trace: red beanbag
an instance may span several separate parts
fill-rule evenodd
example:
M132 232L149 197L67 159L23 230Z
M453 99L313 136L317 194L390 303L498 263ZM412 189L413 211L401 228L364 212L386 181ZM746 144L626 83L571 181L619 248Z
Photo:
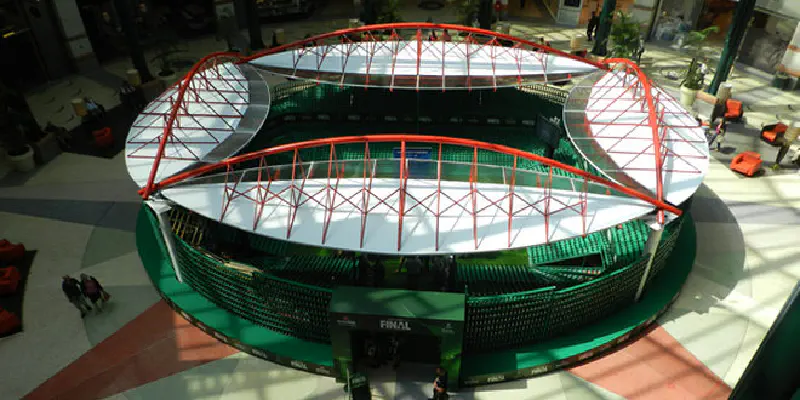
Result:
M4 309L0 309L0 336L4 336L8 334L15 333L20 330L21 326L21 322L18 316Z
M760 154L748 151L739 154L735 156L730 165L731 170L741 173L749 177L753 176L761 169L762 161Z
M0 241L0 262L9 263L19 261L24 257L25 248L23 244L17 244L15 245L5 240Z
M12 267L0 268L0 295L7 295L14 294L17 290L19 283L21 279L20 273L16 267L10 266Z

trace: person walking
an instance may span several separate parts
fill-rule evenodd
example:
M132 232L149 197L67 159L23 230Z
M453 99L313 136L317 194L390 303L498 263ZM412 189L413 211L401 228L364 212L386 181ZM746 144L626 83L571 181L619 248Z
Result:
M440 366L436 368L436 375L433 384L433 396L432 400L447 400L448 396L447 391L447 375L444 369Z
M82 290L84 294L91 302L94 305L98 312L102 312L103 305L107 298L107 295L98 281L95 277L84 274L80 274Z
M92 309L87 302L85 297L82 291L80 282L68 275L64 275L62 278L62 290L69 302L75 306L81 312L81 318L85 317L87 312Z
M595 36L600 21L600 17L595 9L592 13L590 19L588 23L587 32L587 37L588 41L592 41Z
M714 149L714 145L716 144L716 150L719 151L721 150L721 145L727 130L726 122L724 118L718 118L714 123L715 128L714 128L713 132L709 132L709 149L712 150Z

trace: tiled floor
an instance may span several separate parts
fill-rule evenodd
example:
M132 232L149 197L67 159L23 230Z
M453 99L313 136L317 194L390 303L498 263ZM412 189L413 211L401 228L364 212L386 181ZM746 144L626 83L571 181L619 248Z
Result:
M10 173L0 180L0 237L21 242L38 252L29 279L24 302L24 332L0 341L0 398L39 398L90 399L344 399L346 394L333 381L275 365L228 349L182 321L161 302L146 277L135 250L133 225L140 202L125 170L123 155L111 160L62 153L57 159L27 175ZM724 398L737 381L800 275L796 237L800 224L800 174L786 172L749 179L731 173L722 162L712 161L711 170L693 205L698 234L698 258L686 287L674 306L646 336L612 354L583 366L524 381L511 382L459 393L454 399L669 399ZM735 96L747 104L747 125L732 128L745 135L798 102L797 96L770 89L761 77L737 71L733 79ZM78 93L88 94L109 106L113 104L113 89L89 77L75 77L29 97L39 119L69 125L71 111L62 105ZM107 310L82 320L60 292L60 275L85 272L97 276L115 297ZM427 397L431 387L413 371L400 370L396 376L389 371L377 394L384 399L414 399ZM678 83L665 79L660 71L686 62L672 50L651 46L646 54L647 73L665 86L674 88ZM515 22L513 34L530 37L542 34L559 44L583 29L563 29ZM301 21L286 26L290 39L346 25L346 12L343 17L329 24ZM204 55L220 45L211 38L188 44L192 55ZM121 77L128 63L122 62L108 66L108 71ZM736 143L736 152L746 150L747 141Z

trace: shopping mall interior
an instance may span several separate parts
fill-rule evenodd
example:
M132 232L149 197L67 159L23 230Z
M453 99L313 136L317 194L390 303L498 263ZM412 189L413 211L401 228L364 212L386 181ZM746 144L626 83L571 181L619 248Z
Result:
M0 399L431 399L438 367L453 361L462 371L449 386L451 399L708 399L793 398L800 384L792 359L800 350L787 336L799 323L796 298L800 267L795 240L800 227L800 142L793 142L800 127L800 7L792 1L720 0L428 0L0 0L0 75ZM561 178L598 174L598 197L624 192L626 165L605 173L607 165L590 160L601 155L573 137L570 113L597 95L585 79L623 72L653 84L661 102L676 107L636 126L663 127L668 112L697 118L684 128L708 134L714 146L702 144L707 165L689 200L667 201L659 192L640 196L654 212L683 222L669 261L659 260L659 276L679 276L672 291L645 316L599 335L596 320L579 329L531 337L569 350L490 357L487 352L446 357L448 324L465 322L465 347L469 345L469 306L508 303L513 295L473 283L455 283L461 296L432 296L443 283L432 276L409 289L406 282L412 249L381 258L346 247L305 240L300 227L292 240L238 226L219 204L233 203L227 182L235 164L287 182L299 164L318 170L321 188L331 189L331 176L364 179L372 153L406 161L406 142L419 153L420 144L402 135L437 135L434 149L412 162L440 164L424 171L442 182L442 146L474 146L445 161L467 165L451 174L457 181L505 184L518 163L494 147L503 172L478 171L479 147L488 143L526 150L525 157L548 166L541 178L567 164ZM473 80L492 82L484 87L447 86L448 105L433 98L448 85L442 54L436 91L422 83L419 64L413 79L378 87L342 72L323 71L321 60L305 71L283 65L277 55L370 42L425 41L433 43L451 35L467 48L512 48L535 57L551 56L577 69L549 81L545 61L541 79L511 74L519 83L500 88L499 69ZM257 295L234 288L223 300L214 287L231 284L179 272L177 254L197 260L236 260L238 273L253 274L256 256L282 266L307 256L353 258L353 265L382 262L383 291L339 293L335 278L298 278L304 272L269 272L273 292L323 287L325 338L304 337L291 328L275 328L223 303ZM193 76L219 65L232 65L245 59L260 69L258 85L245 69L235 80L249 84L251 105L263 100L255 88L269 88L264 114L251 137L223 157L182 159L169 132L182 116L221 118L217 110L195 111L170 97L183 90L200 100ZM369 397L360 397L357 383L337 357L367 358L364 332L343 329L373 323L388 331L410 331L403 340L417 344L399 366L367 367ZM459 266L538 264L540 280L534 286L512 281L519 294L560 285L576 257L534 263L535 239L513 250L471 254L480 240L468 235L469 251L459 248ZM62 277L94 276L110 298L86 313L67 298ZM151 143L177 153L140 160L133 154L134 127L150 114L168 120ZM417 335L418 309L391 296L407 295L409 290L421 293L414 301L430 300L440 317L449 301L468 311L431 322L439 336ZM552 154L511 138L526 136L528 109L562 135ZM206 209L178 198L176 174L189 182L225 185ZM592 15L615 16L593 35L613 38L602 55L586 36L590 25L604 25ZM581 284L588 285L603 260L581 254ZM626 27L637 30L634 49L626 54L617 31ZM336 244L390 235L388 229L367 237L362 233L329 239ZM308 310L295 304L281 312L309 325ZM696 60L702 87L684 101ZM391 134L397 144L364 145L375 132ZM424 250L424 268L448 260L437 250ZM609 321L645 304L638 293L629 307L602 316ZM601 232L629 229L621 215L642 204L634 203ZM363 20L373 23L428 23L421 28L386 25L370 31ZM650 237L642 216L639 251L646 255ZM584 215L575 237L593 238ZM331 170L340 158L366 165ZM292 148L304 140L335 150ZM451 113L478 122L453 127ZM285 169L258 164L274 161L259 152L284 160ZM203 233L208 237L190 239L181 223ZM338 334L348 338L353 351L337 348ZM415 123L403 120L403 102L407 99ZM419 124L427 115L440 114L442 123ZM290 356L291 351L325 354L307 358ZM403 169L393 165L382 173L403 176ZM285 304L277 293L258 298ZM294 216L273 219L292 228ZM502 364L502 369L480 368L482 362ZM397 316L376 323L376 313ZM529 326L515 320L501 320L509 326ZM634 59L629 65L612 59L616 56ZM327 230L327 213L316 221ZM513 213L508 211L508 248ZM516 307L509 314L535 314ZM512 128L502 118L522 120ZM672 228L661 220L665 238ZM204 176L191 170L205 164ZM570 341L583 329L582 342ZM725 121L721 135L712 132Z

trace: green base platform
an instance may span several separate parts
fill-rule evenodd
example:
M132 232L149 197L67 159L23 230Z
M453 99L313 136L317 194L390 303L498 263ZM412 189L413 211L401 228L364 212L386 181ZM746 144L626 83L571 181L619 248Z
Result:
M574 333L522 348L483 354L464 356L461 375L465 386L494 383L537 375L580 362L600 354L629 339L651 324L677 297L692 267L696 251L696 231L690 215L684 223L674 250L668 260L668 267L650 282L641 301L597 323L585 327ZM251 354L276 363L326 376L334 376L331 345L310 342L277 333L231 314L220 308L185 284L178 282L161 235L157 219L147 206L142 206L137 223L137 245L142 262L154 285L165 301L191 323L223 342Z
M696 230L690 214L688 215L672 252L662 273L651 280L640 301L601 321L584 327L577 332L526 347L464 357L461 374L465 386L471 386L529 377L582 362L608 350L631 338L652 324L658 316L665 312L677 297L693 266L696 253Z

